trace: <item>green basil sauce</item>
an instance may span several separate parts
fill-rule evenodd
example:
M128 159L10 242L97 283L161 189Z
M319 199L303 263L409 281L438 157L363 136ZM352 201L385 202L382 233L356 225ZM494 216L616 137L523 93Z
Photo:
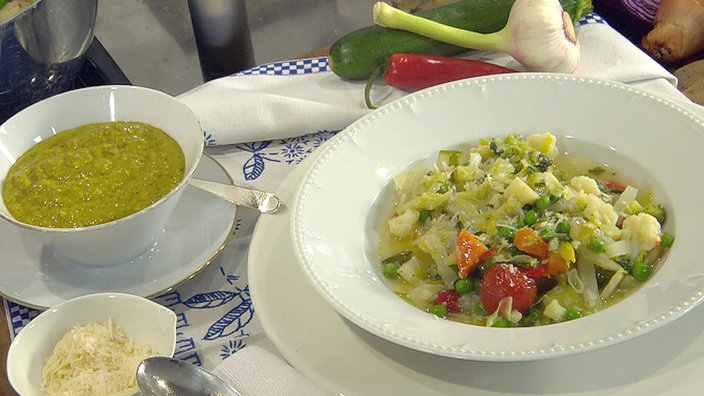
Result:
M135 213L159 200L172 190L183 178L185 170L185 157L178 143L162 130L141 122L118 121L88 124L61 132L34 145L17 160L10 169L3 184L2 197L10 214L21 222L40 226L56 228L74 228L106 223Z

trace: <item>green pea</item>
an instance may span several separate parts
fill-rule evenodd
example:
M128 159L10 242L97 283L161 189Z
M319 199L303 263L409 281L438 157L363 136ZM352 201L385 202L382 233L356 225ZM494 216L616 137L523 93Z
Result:
M503 318L498 318L493 322L492 327L503 328L507 328L511 326L510 322L506 319L502 317Z
M511 227L501 226L498 231L498 235L502 238L510 240L513 240L515 235L515 231Z
M582 312L577 308L569 308L565 313L565 319L568 320L572 320L577 319L582 317Z
M535 203L535 207L539 210L544 210L548 208L551 203L551 198L549 194L545 194L545 195L540 196L536 202Z
M555 230L558 233L565 234L569 234L571 226L570 225L569 221L565 220L561 220L561 221L557 223Z
M538 222L539 217L538 213L534 210L530 209L525 212L524 217L524 221L526 225L532 225Z
M475 286L474 281L470 278L460 278L454 282L454 290L461 294L466 294L471 292L475 290Z
M448 312L446 306L442 304L436 304L430 307L430 313L434 314L435 316L442 317L446 317Z
M649 264L643 261L637 261L632 268L631 271L632 276L637 280L641 282L645 281L650 277L651 269Z
M398 270L399 266L395 263L385 263L383 267L383 273L385 277L390 278L394 278L398 276Z
M557 236L556 232L552 229L548 227L544 227L546 228L542 228L539 232L540 236L545 240L551 240L557 237Z
M600 253L604 252L605 248L604 241L598 238L594 237L589 240L588 245L589 249L593 252L596 253Z
M674 242L674 235L670 234L671 233L664 232L661 237L661 241L660 246L663 247L668 248L672 246Z

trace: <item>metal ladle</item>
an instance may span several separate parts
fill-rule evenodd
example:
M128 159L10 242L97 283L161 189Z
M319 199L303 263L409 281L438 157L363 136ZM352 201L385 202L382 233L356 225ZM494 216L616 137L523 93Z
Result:
M222 380L201 367L176 359L162 356L148 358L142 361L139 365L136 372L137 382L142 395L158 396L167 395L173 396L206 395L241 396L238 392Z
M254 189L229 184L214 182L196 178L192 178L188 180L190 185L211 193L220 198L236 204L256 209L263 213L274 213L280 206L280 200L274 194Z

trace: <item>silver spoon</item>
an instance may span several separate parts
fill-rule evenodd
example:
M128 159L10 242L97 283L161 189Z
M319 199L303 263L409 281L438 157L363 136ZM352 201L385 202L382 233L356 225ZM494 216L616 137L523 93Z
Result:
M263 213L274 213L280 206L280 200L274 194L254 189L229 184L214 182L196 178L191 178L188 183L193 186L213 194L220 198L236 204L256 209Z
M159 396L163 395L176 396L203 395L240 396L238 392L222 380L201 367L176 359L162 356L147 358L139 364L136 375L138 385L142 395Z

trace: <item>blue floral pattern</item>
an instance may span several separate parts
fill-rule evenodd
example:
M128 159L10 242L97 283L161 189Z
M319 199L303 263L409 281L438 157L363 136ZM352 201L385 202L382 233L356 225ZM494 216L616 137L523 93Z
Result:
M215 146L217 145L216 140L208 131L204 131L204 144L206 147Z
M250 181L257 179L265 172L267 162L276 163L284 163L288 165L297 165L322 144L340 131L331 131L323 130L311 134L277 141L275 145L273 141L268 141L253 143L235 145L235 149L246 152L251 153L251 157L245 162L242 168L242 173L245 180Z

